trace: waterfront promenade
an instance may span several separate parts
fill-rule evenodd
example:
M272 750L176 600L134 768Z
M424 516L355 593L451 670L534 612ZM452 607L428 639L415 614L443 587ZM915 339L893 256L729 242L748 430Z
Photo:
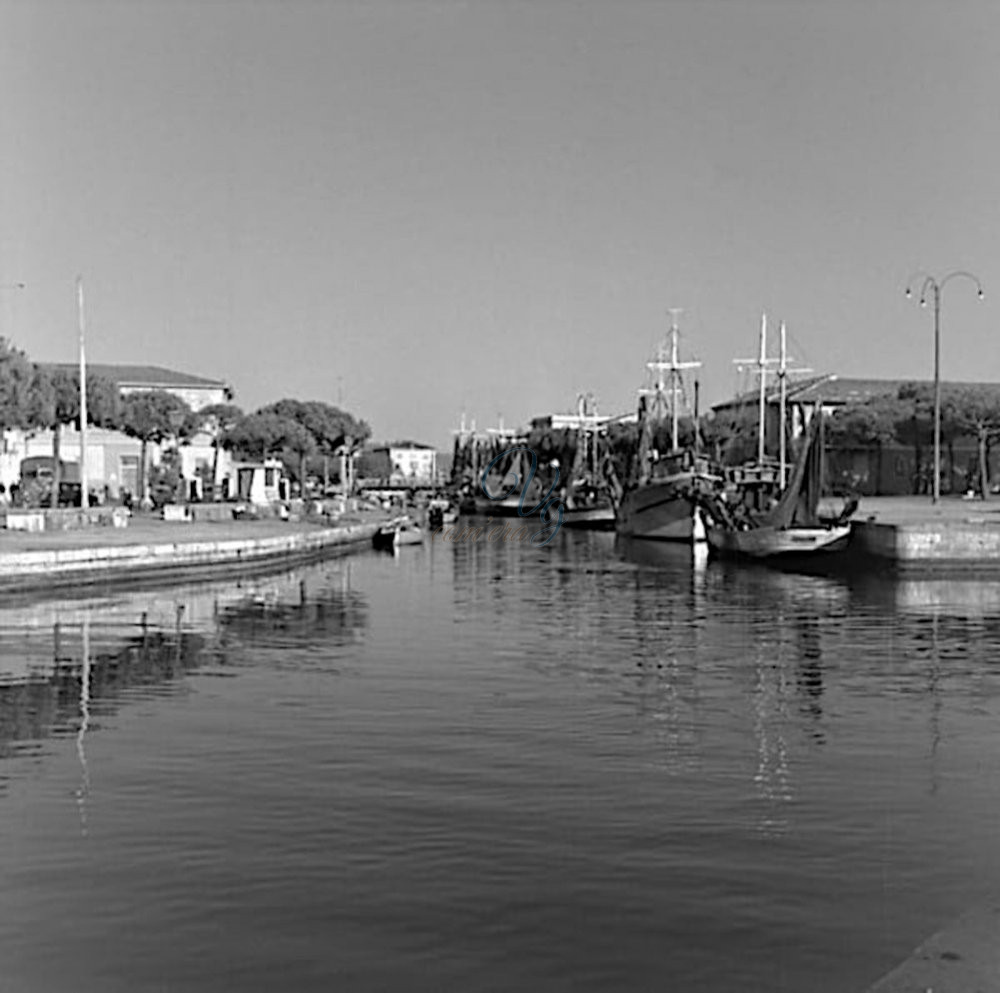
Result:
M169 573L172 578L184 574L250 569L279 560L296 561L319 556L331 550L369 541L385 515L378 512L362 512L328 524L274 519L184 523L170 522L139 514L125 528L103 527L30 533L0 530L0 588L47 588L93 582L147 580Z
M386 515L380 510L366 509L333 522L285 521L277 519L174 522L143 514L133 516L125 528L103 527L35 532L0 530L0 588L31 589L100 581L156 578L164 573L177 574L254 567L266 562L312 558L338 547L367 542ZM854 545L863 556L906 570L946 569L989 572L1000 569L1000 498L984 501L948 497L933 505L928 497L864 497L855 516Z
M859 521L874 516L879 523L898 525L925 524L935 522L950 524L970 522L1000 526L1000 494L987 500L978 499L966 499L956 496L942 497L938 504L933 504L929 496L884 496L862 497L856 517Z

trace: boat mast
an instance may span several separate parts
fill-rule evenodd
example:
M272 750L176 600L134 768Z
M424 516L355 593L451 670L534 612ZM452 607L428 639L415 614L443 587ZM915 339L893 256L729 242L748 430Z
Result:
M785 487L788 457L787 456L787 378L789 374L794 373L801 374L811 372L811 368L801 367L789 368L789 362L795 362L787 355L787 336L785 322L780 323L780 354L778 372L780 391L780 430L779 453L780 472L779 479L781 487Z
M671 435L672 451L677 451L679 447L679 418L678 403L679 381L680 372L678 367L679 357L678 341L679 331L677 324L677 316L679 312L676 308L670 308L671 318L670 341L671 349L670 364L671 376L671 416L672 420Z
M733 359L742 372L746 366L756 366L755 373L760 376L758 427L758 466L762 466L765 458L766 410L766 377L769 365L779 361L767 358L767 322L766 313L762 313L761 323L759 353L757 359ZM747 397L751 391L747 391Z
M684 362L680 361L678 316L684 311L680 308L670 308L671 324L669 335L669 362L665 358L662 344L658 350L656 360L648 363L647 367L656 372L655 385L653 390L639 390L640 394L653 394L659 406L667 393L664 371L669 369L670 375L671 445L674 452L679 451L679 402L682 391L681 374L683 370L697 368L702 364L698 361Z

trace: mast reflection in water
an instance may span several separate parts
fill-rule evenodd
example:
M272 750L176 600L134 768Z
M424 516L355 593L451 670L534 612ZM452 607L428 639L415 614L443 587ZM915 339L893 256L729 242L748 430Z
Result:
M485 541L406 548L393 558L367 554L254 580L56 601L30 600L0 606L0 875L0 936L10 989L109 991L157 988L194 990L649 989L836 991L865 988L930 932L1000 886L995 824L1000 811L1000 584L801 576L703 561L686 550L614 543L613 535L562 533L545 549Z

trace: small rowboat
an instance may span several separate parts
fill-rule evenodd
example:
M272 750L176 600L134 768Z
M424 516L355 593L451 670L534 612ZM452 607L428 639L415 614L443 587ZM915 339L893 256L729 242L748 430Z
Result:
M393 550L401 545L418 544L424 543L425 532L418 524L407 517L402 517L386 523L379 528L373 536L373 547L384 550Z

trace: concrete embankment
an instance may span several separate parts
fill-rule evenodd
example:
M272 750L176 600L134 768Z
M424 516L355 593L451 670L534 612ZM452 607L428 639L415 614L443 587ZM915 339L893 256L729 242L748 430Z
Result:
M909 958L869 989L868 993L1000 993L1000 900L974 909L920 945Z
M852 546L861 556L891 565L900 569L1000 570L1000 501L967 501L956 498L943 498L939 504L933 505L928 498L912 497L908 498L865 498L853 528Z
M0 531L0 589L22 590L95 583L134 581L208 573L247 571L281 562L291 563L317 558L354 545L369 544L379 521L360 520L326 527L302 523L270 521L190 525L141 520L126 528L23 535Z

